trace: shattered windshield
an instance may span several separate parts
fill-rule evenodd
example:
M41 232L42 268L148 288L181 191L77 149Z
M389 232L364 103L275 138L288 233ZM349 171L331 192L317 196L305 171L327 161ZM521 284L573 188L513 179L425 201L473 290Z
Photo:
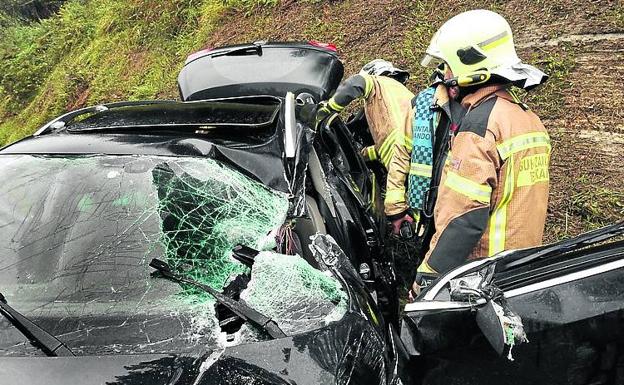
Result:
M230 257L230 250L239 243L265 251L274 246L269 235L283 224L289 206L286 197L211 159L150 156L114 156L56 157L17 155L2 157L0 165L0 290L11 305L66 343L77 354L157 353L206 351L219 345L220 335L213 299L166 280L150 278L149 262L153 258L165 259L173 267L188 272L195 279L221 290L232 275L250 271ZM0 316L0 355L40 355L7 320Z

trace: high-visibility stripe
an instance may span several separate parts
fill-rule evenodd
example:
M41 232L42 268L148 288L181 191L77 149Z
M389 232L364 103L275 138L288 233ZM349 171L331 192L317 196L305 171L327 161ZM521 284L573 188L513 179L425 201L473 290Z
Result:
M377 151L376 151L374 146L370 146L368 147L367 148L367 156L368 160L376 160L377 158Z
M384 141L378 151L379 156L383 156L387 150L394 142L394 137L399 133L395 130L391 131Z
M404 202L405 200L405 189L403 188L396 188L394 189L388 189L386 192L385 203L389 203L391 204L395 203Z
M394 151L393 146L398 135L400 134L398 130L393 130L388 136L383 143L378 152L383 164L387 167L392 157L393 151Z
M363 76L365 80L365 88L364 99L367 99L370 95L372 91L374 86L372 77L367 75L368 76Z
M496 47L507 42L510 38L511 40L511 35L506 31L503 32L478 44L479 47L484 50L488 50Z
M409 174L411 175L415 175L425 177L431 177L432 175L432 165L422 164L412 163L410 167L410 171Z
M417 272L435 274L437 274L437 272L428 265L427 261L423 261L417 269Z
M413 148L412 138L406 135L402 135L403 141L403 145L406 149L410 154Z
M383 164L387 167L391 160L394 153L394 149L393 146L398 143L399 145L404 146L410 153L412 149L412 140L407 136L397 129L395 129L388 135L377 152L377 153Z
M382 162L386 168L387 169L388 168L394 154L394 148L392 147L390 147L387 152L386 152L382 158Z
M497 205L490 217L489 230L489 244L488 257L505 250L507 214L508 205L513 195L514 185L514 160L512 155L507 162L506 166L505 181L503 193L501 200Z
M473 200L486 204L490 203L492 188L488 185L483 185L461 176L453 172L448 172L444 185L459 193Z
M336 112L340 112L344 110L345 107L338 104L332 96L328 102L328 106L333 110Z
M498 151L502 159L505 160L513 154L527 149L541 147L546 147L550 151L551 146L550 143L550 139L547 133L543 132L533 132L527 134L519 135L505 141L497 146Z

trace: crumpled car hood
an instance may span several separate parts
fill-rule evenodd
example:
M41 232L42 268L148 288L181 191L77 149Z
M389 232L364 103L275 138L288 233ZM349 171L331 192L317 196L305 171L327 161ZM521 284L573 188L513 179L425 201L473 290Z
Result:
M386 383L386 369L384 361L384 342L371 323L360 314L351 312L342 320L324 328L287 338L228 347L223 352L199 358L181 355L126 355L67 357L38 357L0 358L0 384L49 385L73 384L78 385L134 385L139 384L162 385L169 384L173 385L278 384L345 384L349 382L360 384L375 384Z

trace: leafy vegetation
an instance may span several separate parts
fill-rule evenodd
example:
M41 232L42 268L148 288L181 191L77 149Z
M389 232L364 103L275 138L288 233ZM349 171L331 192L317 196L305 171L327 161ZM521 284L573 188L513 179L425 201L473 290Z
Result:
M64 4L56 16L42 21L26 23L14 21L0 32L0 123L0 143L6 143L27 135L43 122L65 110L106 101L125 99L134 100L176 96L176 76L188 53L201 48L226 6L219 0L174 0L163 2L144 0L118 1L114 0L86 1L70 0Z

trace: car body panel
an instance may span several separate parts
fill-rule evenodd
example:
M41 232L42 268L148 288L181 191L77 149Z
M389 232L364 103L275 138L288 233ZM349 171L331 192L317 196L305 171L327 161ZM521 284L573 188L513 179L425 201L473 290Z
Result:
M600 384L617 383L624 379L624 290L624 241L614 241L578 249L570 248L539 258L529 258L550 247L510 252L490 260L484 260L467 264L460 274L452 272L438 283L465 276L472 271L495 265L498 269L492 282L503 290L510 309L521 318L529 342L513 347L508 355L498 356L488 342L475 321L475 313L486 301L470 303L451 301L446 286L436 285L413 304L407 305L401 337L409 348L423 384L445 381L460 381L466 384L478 383L547 384ZM516 265L512 262L526 259L526 263ZM620 224L611 227L622 230L624 226Z
M309 93L318 101L327 99L338 86L344 71L336 52L307 43L271 43L261 42L252 44L226 47L204 52L187 62L179 74L178 81L181 99L186 101L218 98L223 97L254 95L270 95L283 97L289 91L296 95L303 92Z

